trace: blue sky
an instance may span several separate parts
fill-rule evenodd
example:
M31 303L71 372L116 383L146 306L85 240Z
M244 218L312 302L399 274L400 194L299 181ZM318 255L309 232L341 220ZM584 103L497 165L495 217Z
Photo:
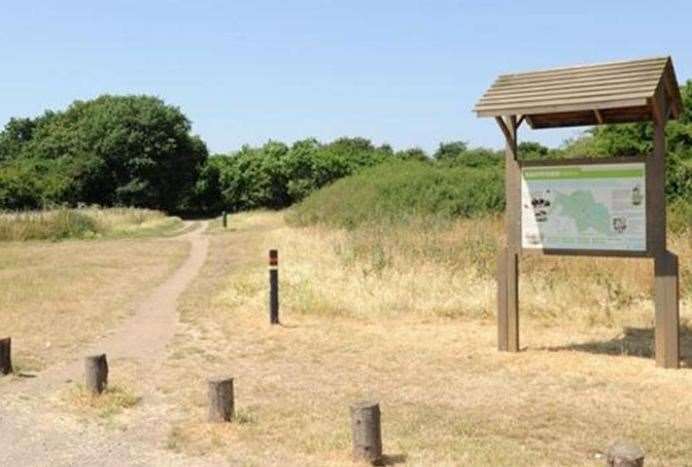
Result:
M204 0L28 1L3 3L0 17L0 120L3 124L12 116L34 116L46 109L62 109L75 99L88 99L101 94L153 94L182 109L193 122L193 130L207 142L212 153L237 149L244 143L259 144L270 138L288 142L311 136L326 141L342 135L361 136L399 148L418 146L432 151L440 141L463 140L475 145L502 147L502 139L493 119L478 119L471 111L476 100L499 73L573 64L672 54L680 82L692 77L692 34L689 29L692 7L691 1L464 1L300 1L208 1ZM520 137L555 146L579 130L524 131Z

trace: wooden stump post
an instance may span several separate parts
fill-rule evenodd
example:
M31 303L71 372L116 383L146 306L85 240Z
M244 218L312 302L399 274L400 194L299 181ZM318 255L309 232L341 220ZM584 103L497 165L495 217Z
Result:
M217 378L208 381L208 403L209 407L208 418L209 422L230 422L234 417L234 393L233 378Z
M101 394L107 386L108 382L108 366L106 354L102 354L85 357L85 383L86 389L95 395Z
M11 359L11 337L7 337L0 339L0 375L6 375L12 373L13 369Z
M380 410L378 402L362 401L354 404L350 406L351 424L353 449L352 453L355 461L368 461L374 463L381 461L382 457L382 447L380 417Z
M612 443L608 448L606 452L607 467L643 467L645 455L643 451L636 444L629 440L619 440Z
M227 228L227 212L225 211L223 211L222 216L222 224L224 228Z

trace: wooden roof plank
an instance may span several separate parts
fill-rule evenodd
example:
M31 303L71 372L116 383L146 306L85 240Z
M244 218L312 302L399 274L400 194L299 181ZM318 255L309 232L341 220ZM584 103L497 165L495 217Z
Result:
M626 60L619 60L597 63L590 63L549 68L522 72L506 73L503 75L523 75L527 76L564 71L600 68L604 68L635 65L656 62L665 61L670 57L664 56L656 56L652 57Z
M654 77L643 80L618 81L601 83L602 82L576 83L572 84L568 83L562 83L557 85L545 86L537 86L522 88L506 87L508 88L494 88L486 92L482 97L522 94L528 95L534 93L567 92L573 90L596 90L609 89L613 90L637 88L644 87L651 88L655 88L661 75L655 75Z
M481 98L478 103L479 106L491 105L497 103L528 102L537 102L546 100L579 99L584 99L594 97L610 96L616 98L628 97L634 95L642 95L647 97L652 94L656 87L654 85L653 89L650 87L614 91L606 90L594 90L573 92L549 93L526 95L519 94L510 96L502 96L496 97L494 96Z
M537 100L524 100L518 99L499 102L481 103L477 105L476 109L499 109L506 108L525 107L529 108L550 105L590 104L595 104L622 101L627 101L636 99L645 101L650 97L650 93L641 92L625 95L605 96L591 96L568 98L561 97L557 98L544 98ZM531 112L519 112L522 113L533 113Z
M565 69L553 71L548 71L536 73L531 72L527 73L503 74L497 77L498 81L513 81L518 82L523 80L530 81L536 81L548 79L555 79L563 77L598 76L620 73L634 73L651 71L656 70L662 70L666 64L666 58L662 58L648 63L632 64L624 64L617 66L596 66L588 68L581 68Z
M536 121L539 126L553 126L539 115L551 115L557 125L562 123L570 125L604 123L611 121L639 121L652 111L652 97L663 92L670 101L671 112L673 119L679 114L682 104L670 56L653 58L537 71L532 72L501 75L478 101L474 109L479 116L525 115L528 122ZM570 112L583 112L579 114L568 115ZM638 109L629 113L628 109Z
M552 113L570 111L585 110L604 109L626 107L636 107L648 105L648 101L644 98L637 98L635 99L628 99L605 102L600 101L583 103L551 104L536 106L526 106L504 107L500 106L493 108L478 109L476 112L481 117L492 117L500 115L516 115L521 114L534 115L542 113Z
M605 72L586 74L546 77L531 79L518 78L510 79L505 79L497 78L493 85L494 88L533 85L531 86L544 85L553 85L563 83L573 83L587 81L606 81L625 77L636 78L641 78L661 76L664 67L658 67L636 72L630 72L625 70L621 70L604 73Z

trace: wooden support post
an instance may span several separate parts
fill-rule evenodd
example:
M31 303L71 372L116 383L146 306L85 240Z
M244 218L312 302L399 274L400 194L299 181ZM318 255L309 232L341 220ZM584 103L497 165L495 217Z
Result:
M500 254L497 261L498 309L498 350L502 351L519 352L519 324L518 301L518 256L515 254L510 254L506 247Z
M646 184L646 195L645 199L646 211L646 226L647 248L648 254L655 258L665 253L667 249L666 240L666 220L665 175L666 141L665 130L668 119L661 117L653 121L654 132L653 139L653 153L646 158L645 170ZM657 97L652 103L653 108L657 109L656 114L667 115L667 106L665 101Z
M0 339L0 376L9 374L13 372L13 369L11 359L11 337L7 337Z
M352 439L352 453L354 461L368 461L374 464L382 460L382 445L381 434L380 411L378 402L362 401L353 404L350 408Z
M521 173L517 153L517 121L515 116L496 119L506 139L505 183L506 199L505 221L506 225L507 245L499 255L497 264L498 308L497 318L498 330L498 349L502 351L519 352L519 284L518 279L519 257L521 249Z
M279 288L278 279L278 250L273 249L269 251L269 283L270 287L269 300L269 304L270 324L279 324L279 293L278 286Z
M667 251L654 258L654 270L655 274L654 283L655 307L655 349L656 365L665 368L679 368L679 350L680 346L679 339L679 272L678 257L672 253Z
M227 228L227 213L228 212L224 211L222 213L222 222L223 228Z
M660 86L652 105L656 117L654 121L654 143L653 154L647 158L646 168L647 250L654 259L655 342L656 365L665 368L679 368L679 269L677 256L667 250L665 183L665 168L666 146L665 130L669 112L669 108L664 89Z
M216 379L212 379L208 381L208 420L215 423L224 422L230 422L234 417L234 393L233 378L220 378Z
M606 465L609 467L643 467L645 456L643 451L635 444L631 441L627 440L618 440L611 444L606 451Z
M108 382L108 374L109 370L106 355L104 354L85 357L85 386L88 391L95 395L101 394L106 389Z

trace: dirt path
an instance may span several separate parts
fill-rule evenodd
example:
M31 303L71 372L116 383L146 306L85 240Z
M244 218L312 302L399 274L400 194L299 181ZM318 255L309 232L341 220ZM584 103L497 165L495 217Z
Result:
M156 385L156 374L166 355L166 347L174 335L178 318L177 299L198 273L207 256L208 239L204 234L207 222L177 238L189 241L191 245L189 256L173 274L136 307L135 313L112 332L90 344L71 362L45 370L34 378L15 378L0 385L0 465L24 466L45 465L121 466L126 465L200 465L217 464L212 460L189 459L164 448L166 433L166 415L170 408L165 406ZM111 383L126 376L142 399L126 423L115 430L103 424L81 419L54 407L56 397L82 379L83 371L83 356L96 353L106 353L109 360Z

